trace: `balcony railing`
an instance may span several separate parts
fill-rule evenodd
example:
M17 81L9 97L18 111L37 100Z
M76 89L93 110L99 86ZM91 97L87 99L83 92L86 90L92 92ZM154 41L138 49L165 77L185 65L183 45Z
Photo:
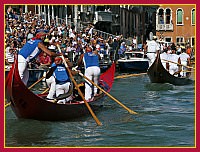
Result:
M173 31L173 24L157 24L156 26L156 30L159 31Z

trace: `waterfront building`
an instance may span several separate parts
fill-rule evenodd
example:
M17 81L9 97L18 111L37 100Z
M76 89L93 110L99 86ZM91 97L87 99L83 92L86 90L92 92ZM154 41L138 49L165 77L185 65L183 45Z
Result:
M188 5L159 5L161 6L157 9L156 16L156 35L159 40L169 42L174 42L177 46L177 44L184 45L188 44L192 47L196 46L195 45L195 27L196 21L195 14L196 8L195 10L195 4L191 5L186 4Z

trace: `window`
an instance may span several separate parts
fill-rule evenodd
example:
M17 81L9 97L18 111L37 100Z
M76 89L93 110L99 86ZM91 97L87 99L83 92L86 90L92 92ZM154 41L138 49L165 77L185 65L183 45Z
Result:
M158 24L164 24L164 10L163 9L159 9L158 18Z
M176 37L176 44L180 44L184 43L184 37Z
M165 37L165 41L168 42L172 42L172 38L170 37Z
M193 36L191 39L191 45L192 47L195 46L195 38Z
M183 23L183 10L182 9L178 9L177 12L177 25L182 25Z
M171 24L171 10L170 9L166 9L166 24Z
M193 26L194 24L195 26L195 9L192 9L192 15L191 13L192 17L191 16L192 22L191 20Z

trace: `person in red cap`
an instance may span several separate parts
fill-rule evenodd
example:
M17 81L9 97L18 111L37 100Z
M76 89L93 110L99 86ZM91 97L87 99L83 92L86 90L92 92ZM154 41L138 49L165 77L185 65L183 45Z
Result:
M55 94L57 98L58 97L65 94L66 95L69 91L70 89L71 79L69 74L68 71L63 63L62 58L63 57L58 56L54 59L54 63L51 66L51 68L49 72L46 76L47 80L46 78L47 83L50 88L49 92L47 96L46 100L51 101L53 101L54 97ZM57 103L64 104L69 101L72 100L72 96L70 95L59 100ZM78 72L76 72L70 69L73 65L66 57L65 60L72 74L74 75Z
M27 85L28 80L29 76L28 67L28 63L38 56L42 51L46 52L48 55L52 56L56 56L60 55L53 52L49 51L43 43L44 39L47 34L48 33L42 32L38 32L35 37L26 42L26 43L21 49L18 54L18 66L19 74L21 78L25 85Z

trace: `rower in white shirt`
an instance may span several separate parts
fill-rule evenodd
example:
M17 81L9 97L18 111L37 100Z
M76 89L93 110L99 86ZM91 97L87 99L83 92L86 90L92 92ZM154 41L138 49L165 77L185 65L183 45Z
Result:
M181 54L179 55L181 62L182 65L185 65L185 66L183 66L182 67L182 71L180 73L182 77L186 77L186 71L189 69L186 67L184 67L187 66L191 65L190 64L190 57L186 52L186 51L185 47L182 47L181 50Z
M178 74L180 74L179 70L180 71L180 65L174 63L178 63L181 64L181 61L179 55L176 54L176 50L172 50L172 53L171 54L169 54L168 59L169 61L172 61L172 62L169 62L169 73L175 76L178 76ZM174 62L173 64L172 62Z
M149 60L149 63L150 67L152 63L153 65L154 59L155 61L157 51L160 50L159 44L156 42L157 37L152 35L154 34L151 32L149 38L150 36L150 41L147 42L147 56Z
M163 66L166 70L169 70L169 63L165 60L169 60L168 59L167 49L164 49L160 55L161 62Z

